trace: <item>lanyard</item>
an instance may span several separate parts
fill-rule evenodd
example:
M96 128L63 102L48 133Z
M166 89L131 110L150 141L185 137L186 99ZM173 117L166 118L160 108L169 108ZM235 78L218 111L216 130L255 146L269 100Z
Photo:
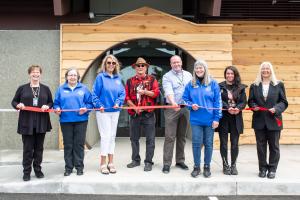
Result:
M184 80L183 72L183 70L181 74L181 78L180 80L179 73L173 72L175 73L175 77L179 80L180 84L180 85L184 86L184 82L183 78Z

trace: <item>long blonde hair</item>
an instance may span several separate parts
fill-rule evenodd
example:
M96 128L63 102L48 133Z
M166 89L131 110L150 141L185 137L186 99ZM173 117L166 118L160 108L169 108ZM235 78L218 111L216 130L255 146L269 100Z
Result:
M194 64L193 76L192 83L193 87L196 87L197 85L197 76L195 72L195 68L198 66L202 66L204 69L205 70L204 75L202 82L205 86L208 86L210 84L211 80L211 78L209 74L208 67L207 63L203 60L202 59L198 59Z
M100 72L105 72L106 70L106 63L108 58L111 58L113 62L116 62L116 64L115 68L113 72L113 74L118 74L120 71L120 64L118 60L114 55L110 54L108 55L106 55L102 61L101 68Z
M273 86L274 84L274 86L277 85L279 82L279 80L277 79L272 65L271 62L265 61L261 63L256 79L254 82L254 84L258 86L262 81L262 77L261 72L262 68L264 65L268 65L270 69L271 73L271 80L270 80Z

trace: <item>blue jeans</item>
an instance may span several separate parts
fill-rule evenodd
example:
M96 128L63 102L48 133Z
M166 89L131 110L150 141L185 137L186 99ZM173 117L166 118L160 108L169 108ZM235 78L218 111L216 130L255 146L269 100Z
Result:
M192 145L193 151L194 163L195 167L200 167L201 157L201 151L202 143L204 146L204 164L209 165L210 165L212 157L213 149L213 145L214 131L215 130L211 128L213 127L207 126L191 125L192 131Z

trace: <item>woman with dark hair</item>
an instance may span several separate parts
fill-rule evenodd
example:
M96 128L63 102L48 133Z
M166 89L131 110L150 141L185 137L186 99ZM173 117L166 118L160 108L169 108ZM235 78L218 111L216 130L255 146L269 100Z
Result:
M43 178L44 176L41 166L43 155L45 133L50 131L52 129L49 114L48 112L40 112L24 111L23 109L27 106L36 107L41 108L42 111L45 111L52 107L53 103L52 96L51 92L48 86L40 83L42 71L41 67L37 65L33 65L28 68L28 73L30 78L30 82L21 86L17 89L16 93L11 103L14 108L20 110L18 124L18 128L17 132L22 135L23 149L23 181L29 181L32 168L32 165L37 178Z
M93 108L92 101L92 97L90 92L87 87L83 84L79 82L80 76L78 70L74 68L71 68L66 71L65 76L66 82L60 86L57 90L55 95L54 106L55 111L60 117L60 124L63 136L64 150L65 169L64 176L69 176L72 172L73 168L75 167L77 171L77 175L83 175L84 161L84 145L86 136L86 132L88 121L88 116L89 114L88 109ZM65 109L74 109L79 111L65 112L60 112Z
M222 102L223 108L222 117L218 128L220 141L220 150L221 156L223 163L223 173L227 175L237 175L238 173L236 166L236 163L239 151L238 142L239 144L239 136L243 131L244 126L243 121L242 111L245 107L247 102L245 90L247 86L241 83L240 75L236 67L232 66L227 66L224 71L224 75L225 81L219 83L220 88L221 92ZM228 135L230 132L231 152L231 168L228 162L227 151L228 153Z
M276 172L280 157L280 147L279 142L281 131L283 128L282 123L278 122L282 120L282 114L286 109L288 107L288 103L285 92L285 88L283 82L277 80L272 64L269 62L263 62L260 66L260 68L255 81L250 87L248 103L249 107L253 108L252 127L254 130L256 138L257 151L259 166L259 172L258 176L262 178L267 177L271 179L275 178ZM267 162L267 147L269 144L269 162ZM265 111L260 109L262 108L268 109Z

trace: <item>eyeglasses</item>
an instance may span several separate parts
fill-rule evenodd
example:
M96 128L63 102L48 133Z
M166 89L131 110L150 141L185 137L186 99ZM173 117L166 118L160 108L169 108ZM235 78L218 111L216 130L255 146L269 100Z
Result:
M142 68L146 66L145 64L137 64L136 67L138 67Z
M108 61L105 63L108 65L112 65L110 64L115 65L116 65L116 62L112 62Z

